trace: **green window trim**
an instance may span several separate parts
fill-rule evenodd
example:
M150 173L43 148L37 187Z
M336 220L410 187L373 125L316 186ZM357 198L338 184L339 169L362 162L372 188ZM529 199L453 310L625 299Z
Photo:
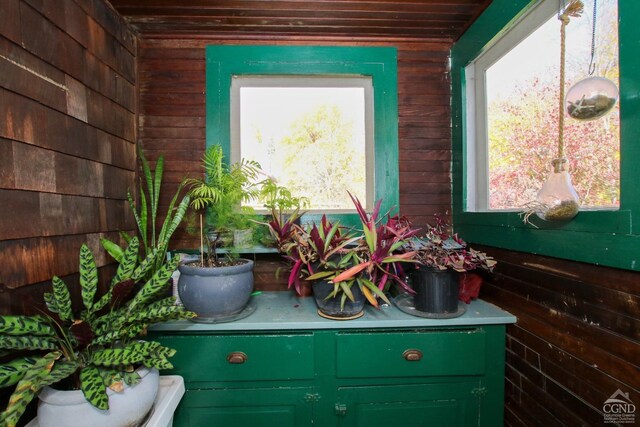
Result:
M214 45L206 47L206 147L218 143L222 145L226 158L230 158L231 132L230 128L231 80L233 76L296 75L312 76L333 75L370 76L373 82L374 116L374 200L383 198L383 211L399 206L397 72L397 49L390 47L340 47L318 46L255 46ZM328 214L334 220L339 220L344 225L355 225L358 217L354 214ZM303 216L303 221L319 221L321 215L310 214Z
M620 118L621 122L620 148L621 160L620 209L615 211L581 211L572 222L560 226L549 223L539 229L523 224L518 212L466 212L466 134L464 126L466 122L464 68L512 25L537 2L528 0L495 0L454 45L451 52L452 106L452 178L453 222L455 230L469 242L620 268L640 271L640 172L640 145L637 140L640 134L640 59L637 53L640 46L640 30L636 17L640 15L640 2L619 1Z

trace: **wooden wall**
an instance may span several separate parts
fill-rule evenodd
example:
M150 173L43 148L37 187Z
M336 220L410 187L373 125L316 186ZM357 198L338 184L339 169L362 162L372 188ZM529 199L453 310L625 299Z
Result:
M201 172L200 159L205 147L205 46L211 44L293 44L394 46L398 47L398 71L400 163L400 207L403 214L409 215L418 226L431 220L434 213L444 213L450 210L450 138L448 56L450 42L399 41L379 39L300 38L296 37L263 39L249 38L238 40L208 37L178 37L148 38L140 37L138 54L139 80L139 140L147 155L152 160L164 153L166 160L165 168L168 184L164 191L163 202L166 206L178 183L183 177ZM178 232L172 246L183 248L197 247L196 239L185 232Z
M1 0L0 5L0 194L0 313L32 311L32 301L38 300L51 275L68 276L77 272L79 248L85 241L96 254L98 264L103 267L110 262L99 248L99 237L118 239L118 230L132 230L132 219L124 199L128 187L135 183L136 101L136 38L122 18L103 0Z
M505 420L507 425L582 426L603 425L602 407L606 399L619 389L630 397L637 406L640 402L640 273L609 268L492 248L481 248L497 258L499 262L494 274L483 287L481 297L509 311L518 318L518 324L508 327L507 348ZM640 414L636 414L636 422L640 422Z

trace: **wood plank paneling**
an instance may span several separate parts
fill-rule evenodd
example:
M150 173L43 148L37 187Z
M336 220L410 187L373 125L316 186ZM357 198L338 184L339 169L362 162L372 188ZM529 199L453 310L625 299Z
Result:
M433 219L433 213L444 213L450 211L450 135L449 86L447 72L449 42L399 42L380 39L364 39L347 42L325 38L318 40L311 38L303 40L291 38L277 43L293 44L396 46L398 50L399 84L398 88L399 106L400 190L401 212L412 216L418 227ZM167 188L176 188L179 181L187 175L197 174L202 170L199 163L205 144L205 62L204 47L208 44L225 44L231 42L210 37L205 39L187 38L164 38L142 37L139 48L139 141L150 159L155 159L162 152L165 156L165 178L168 182ZM197 246L196 238L183 233L176 235L182 245L192 248ZM254 39L241 41L244 45L272 43ZM165 191L161 204L165 207L172 192Z
M0 173L0 204L6 211L0 226L0 259L4 260L0 274L0 309L3 313L29 310L36 296L40 297L52 275L67 276L77 273L79 248L86 242L94 252L99 267L113 263L100 248L99 238L105 236L118 240L118 230L132 230L133 222L126 201L126 190L135 184L136 88L135 37L129 27L104 0L63 0L56 2L41 0L7 0L0 3Z
M139 0L112 0L112 4L137 29L145 36L170 33L177 34L224 34L232 36L254 34L258 37L272 35L287 35L367 37L389 37L452 40L458 37L488 4L487 0L394 1L385 0L369 1L324 0L320 1L280 0L265 2L250 0L223 0L214 2L166 0L157 1Z
M636 272L619 270L535 255L477 246L499 260L494 275L487 279L480 296L517 315L518 323L507 328L506 417L507 425L536 425L542 418L547 425L603 425L602 405L618 389L628 394L632 402L640 402L640 309L640 274Z

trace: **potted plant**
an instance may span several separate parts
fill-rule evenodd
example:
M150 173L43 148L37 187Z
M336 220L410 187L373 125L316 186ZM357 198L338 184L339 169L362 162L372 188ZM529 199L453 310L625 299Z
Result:
M141 161L144 179L140 184L139 195L140 199L139 208L130 191L126 192L129 206L136 222L139 239L142 244L140 257L143 259L156 251L155 264L147 273L150 278L164 263L169 241L175 231L181 222L188 208L190 199L188 195L184 195L177 204L184 187L184 183L181 183L172 198L163 221L162 227L158 230L156 224L164 165L164 156L159 156L155 166L155 170L151 170L147 160L140 149L138 155ZM114 242L107 239L101 239L102 245L115 260L121 261L125 249ZM120 233L122 238L129 244L132 237L125 233Z
M289 216L297 214L300 210L308 207L310 201L305 197L294 197L288 188L277 184L273 178L269 177L262 182L260 192L260 198L263 202L264 207L269 211L273 220L277 221L281 224L288 220ZM300 219L299 214L296 219Z
M305 229L296 225L292 225L293 232L287 237L288 241L279 243L292 265L288 285L298 286L302 279L313 282L314 292L320 315L331 318L355 318L361 316L365 300L375 307L379 306L378 299L390 303L385 293L392 282L408 289L403 277L401 263L411 261L415 253L403 251L406 241L417 232L406 220L387 214L385 221L379 221L381 201L378 201L371 215L367 214L358 199L350 195L361 220L362 232L355 235L344 232L338 224L331 224L324 215L319 228L315 223Z
M413 298L415 309L424 313L440 314L450 317L461 314L465 311L457 309L460 291L460 275L479 270L491 271L496 264L495 260L484 253L468 247L467 243L456 234L451 235L448 230L451 228L441 216L435 215L435 225L428 225L424 237L412 239L409 246L416 254L417 265L410 275L411 286L415 293Z
M1 425L15 426L30 401L40 392L38 415L39 426L138 425L151 408L158 388L158 369L173 368L168 359L176 352L155 342L142 340L149 325L162 321L191 317L195 315L174 304L175 298L163 298L169 279L178 261L165 262L148 281L144 278L155 262L160 251L155 251L138 263L138 238L133 238L121 258L118 269L105 294L97 298L98 274L93 255L86 245L81 246L79 273L83 310L78 313L73 311L70 290L62 280L54 276L52 280L53 291L44 295L48 312L35 316L0 316L0 349L14 357L0 367L0 387L16 386L7 407L0 417ZM139 292L132 292L141 280ZM68 390L53 389L65 386Z
M248 303L253 287L253 261L246 259L239 259L229 256L223 259L218 257L216 249L219 245L222 233L221 229L231 222L230 218L242 214L239 203L257 197L259 185L255 184L259 173L259 163L242 160L238 163L228 165L224 162L222 148L218 145L214 145L206 150L203 159L205 178L193 178L185 180L191 199L190 206L200 214L200 260L179 265L180 275L178 286L180 298L185 307L199 315L194 321L205 322L218 321L229 318L241 312ZM204 234L203 213L208 207L212 213L217 228L212 237ZM205 239L207 247L205 251Z

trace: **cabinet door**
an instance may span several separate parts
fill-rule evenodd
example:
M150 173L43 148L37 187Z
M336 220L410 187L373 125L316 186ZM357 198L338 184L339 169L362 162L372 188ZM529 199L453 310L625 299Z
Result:
M268 388L264 389L232 389L210 390L188 390L185 394L175 415L174 422L175 427L291 427L311 425L313 398L310 388Z
M475 426L479 425L479 401L473 392L479 385L478 381L472 382L455 382L428 384L344 387L340 388L338 394L339 400L335 407L340 427L374 427L378 426L427 427L444 427Z

